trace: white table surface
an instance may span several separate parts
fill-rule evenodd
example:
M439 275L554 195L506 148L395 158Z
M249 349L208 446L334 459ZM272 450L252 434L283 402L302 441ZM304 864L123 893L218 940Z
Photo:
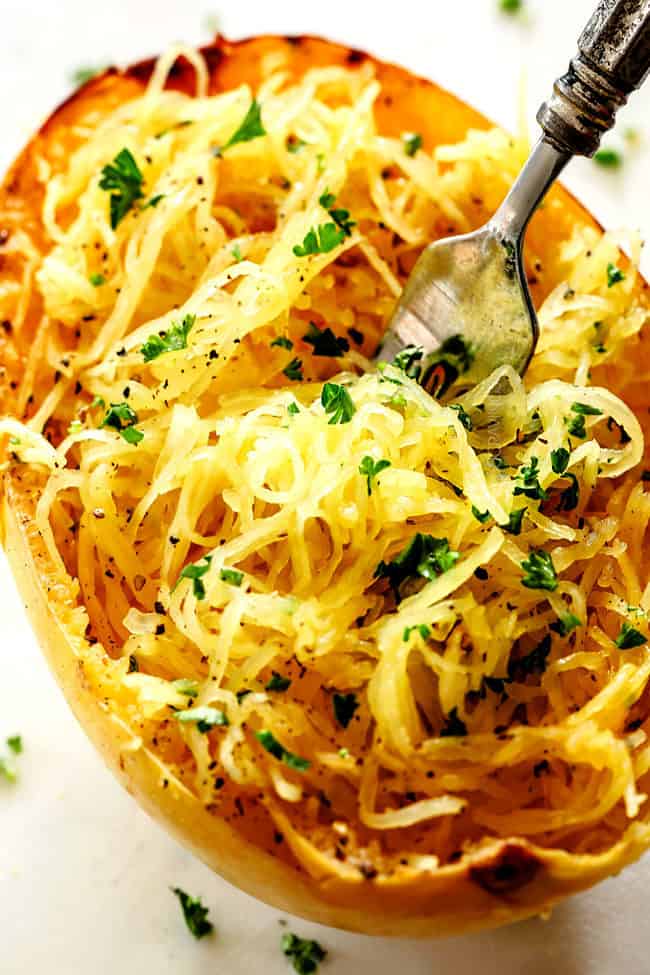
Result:
M224 883L152 823L108 774L67 708L44 663L22 610L4 559L0 563L0 744L7 735L21 733L25 742L17 785L0 784L0 972L4 975L146 975L215 975L279 974L290 970L279 949L280 914ZM402 0L390 5L364 0L239 0L234 4L205 0L0 0L0 86L2 110L1 168L5 167L42 117L70 92L69 73L78 65L127 62L157 52L174 40L201 42L209 38L208 20L217 17L224 34L234 37L263 32L324 34L401 63L448 86L504 125L515 127L522 74L527 78L526 104L531 121L553 78L564 68L594 0L527 0L527 16L511 19L497 12L497 0ZM508 975L619 975L648 975L650 856L637 866L557 909L549 921L535 920L493 933L429 942L366 939L290 919L291 931L318 938L330 953L323 975L393 974ZM573 163L567 181L607 226L650 228L650 195L646 191L650 149L650 86L625 111L622 124L639 128L643 141L620 172L608 172L585 160ZM196 943L185 929L171 885L202 897L217 928L216 936Z

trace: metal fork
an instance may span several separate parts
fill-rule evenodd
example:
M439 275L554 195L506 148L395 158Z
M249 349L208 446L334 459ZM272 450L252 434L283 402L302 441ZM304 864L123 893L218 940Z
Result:
M390 362L396 358L431 394L440 396L453 386L466 388L486 377L502 364L510 364L523 375L534 351L538 335L538 324L526 280L522 257L524 236L530 218L554 181L574 155L593 156L604 133L613 127L617 112L632 91L640 87L650 69L650 0L602 0L578 40L578 53L565 73L555 84L551 98L541 106L537 115L543 134L499 209L488 223L476 232L431 243L421 254L398 301L376 362Z

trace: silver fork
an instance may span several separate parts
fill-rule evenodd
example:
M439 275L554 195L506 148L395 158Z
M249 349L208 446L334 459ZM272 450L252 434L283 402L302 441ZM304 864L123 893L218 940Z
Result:
M476 232L434 242L421 253L396 306L376 362L389 362L397 359L433 395L471 386L503 364L510 364L523 375L537 343L538 325L523 269L522 250L527 223L557 177L574 155L593 156L604 133L613 127L616 114L631 92L640 87L650 69L650 0L602 0L578 40L579 54L571 61L568 71L555 84L551 98L541 106L537 115L543 134L499 209L488 223Z

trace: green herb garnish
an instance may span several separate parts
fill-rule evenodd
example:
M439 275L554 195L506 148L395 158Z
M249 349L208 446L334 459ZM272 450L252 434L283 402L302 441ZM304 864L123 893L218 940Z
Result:
M270 343L270 347L277 347L289 350L293 349L293 344L292 340L287 337L283 336L278 336Z
M471 510L474 517L479 523L484 524L489 520L491 516L489 511L482 512L475 506L473 504Z
M136 201L143 197L142 188L143 176L132 154L128 148L122 148L112 162L103 167L99 187L103 190L110 191L110 220L112 229L115 229L133 206Z
M383 470L391 466L391 462L385 459L376 461L369 455L365 455L359 465L358 472L367 478L367 492L369 497L372 493L372 488L373 482L377 475Z
M317 941L301 938L294 934L287 932L282 935L281 945L283 953L291 960L294 970L300 975L310 975L317 971L319 965L325 958L327 953Z
M570 457L570 452L564 448L559 448L551 452L551 464L553 472L557 474L562 474L566 471Z
M522 579L522 585L531 589L540 589L550 591L555 591L558 585L556 572L551 556L545 551L541 549L531 549L528 558L521 563L522 568L526 571Z
M473 427L473 423L470 415L466 412L461 404L451 404L450 409L458 412L458 417L461 424L467 431L472 431Z
M520 483L515 486L513 493L516 496L523 495L531 499L544 500L548 497L547 493L542 487L539 481L539 459L534 455L530 460L529 465L521 467L517 476Z
M96 287L100 287L106 283L106 279L104 275L100 273L94 273L89 276L89 281L92 286Z
M199 732L206 733L215 727L224 727L230 725L227 716L222 710L207 706L202 706L176 712L176 719L183 723L195 723Z
M400 588L405 581L413 577L419 576L431 581L452 568L460 557L460 553L450 550L448 539L417 533L403 550L388 563L381 561L374 572L374 578L387 578L397 599L400 599Z
M558 633L561 637L565 637L571 633L576 628L582 625L581 619L569 611L568 613L560 615L557 621L550 624L550 629Z
M187 347L187 338L196 321L196 316L189 314L184 316L181 322L173 322L168 330L150 336L140 348L145 362L150 362L165 353L182 350Z
M143 439L144 435L140 430L136 429L135 425L138 421L138 415L130 406L126 401L119 403L112 403L107 411L105 416L100 425L102 427L109 427L117 430L126 442L130 444L137 445Z
M255 733L257 739L265 750L290 768L299 771L306 771L311 765L310 761L294 754L285 748L275 737L271 731L265 729Z
M422 147L423 141L422 137L419 133L411 132L406 132L402 134L402 140L404 147L405 154L410 157L414 157L418 151Z
M172 888L172 892L178 897L182 908L184 919L189 930L196 939L200 939L208 935L213 931L213 924L207 920L208 909L203 906L200 899L193 898L179 888Z
M625 650L639 647L647 643L647 638L639 631L626 622L623 622L620 632L615 641L616 646L621 650Z
M339 358L349 350L349 342L345 338L337 336L329 326L321 330L314 322L310 322L308 333L303 336L303 341L313 346L314 356Z
M265 687L265 691L284 692L290 687L292 682L289 678L285 677L277 672L273 670L271 679L268 682Z
M184 696L192 698L197 696L199 691L199 685L197 680L186 678L180 678L172 682L175 691Z
M607 286L610 288L626 279L623 271L611 262L607 266Z
M19 734L14 736L10 736L6 741L7 745L12 752L17 755L22 753L23 749L22 737Z
M240 587L244 577L244 573L238 570L230 568L221 568L219 575L220 580L234 587Z
M594 154L593 159L596 163L604 168L618 168L622 165L623 159L622 155L616 150L609 148L601 148Z
M212 148L212 154L217 157L221 156L224 151L237 144L250 141L267 134L261 118L261 106L254 98L241 124L229 139L223 146Z
M527 509L525 507L520 509L516 509L510 512L508 522L501 526L500 527L505 531L513 535L518 535L521 533L523 517Z
M282 371L285 376L290 380L303 381L302 362L299 358L294 357Z
M320 205L326 210L336 226L342 231L345 236L351 236L352 232L352 228L356 225L355 221L351 220L349 211L346 209L334 207L335 200L335 196L327 191L324 192L319 199Z
M295 245L293 248L294 255L300 257L322 253L329 253L342 243L345 238L345 232L333 222L320 225L316 228L312 227L305 236L301 245Z
M411 634L416 629L423 640L428 640L431 634L431 628L426 624L418 624L410 627L405 627L403 631L403 642L408 642Z
M329 422L330 425L348 423L356 411L354 404L347 390L344 386L334 383L329 382L324 384L321 395L321 402L326 414L331 415Z
M335 693L333 697L333 709L335 718L338 724L346 730L359 706L359 702L357 699L356 694L352 693L345 694Z
M187 579L192 580L193 586L193 594L199 600L203 600L206 595L205 586L203 582L203 578L209 570L212 557L207 555L202 558L201 563L190 563L184 567L179 576L174 588L179 584L182 579Z
M559 510L567 512L573 510L578 507L580 492L577 477L571 473L566 473L565 477L570 478L571 484L561 492L558 506Z

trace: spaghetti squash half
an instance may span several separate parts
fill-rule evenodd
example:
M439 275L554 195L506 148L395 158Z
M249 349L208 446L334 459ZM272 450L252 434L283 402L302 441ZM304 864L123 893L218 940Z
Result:
M498 924L544 910L636 858L648 845L650 674L647 534L650 504L643 464L648 405L647 299L636 269L639 242L630 239L631 261L563 190L556 189L531 224L526 267L539 313L542 338L524 382L507 367L456 400L436 401L417 385L417 351L376 372L370 363L396 298L425 243L478 226L494 211L526 155L526 148L434 85L356 52L313 38L257 38L233 45L221 39L201 52L179 49L123 72L110 71L87 84L47 122L9 172L0 201L5 543L54 672L82 724L138 800L231 881L276 905L323 922L369 932L431 934ZM456 340L441 351L441 374L448 383L471 365L472 350Z

